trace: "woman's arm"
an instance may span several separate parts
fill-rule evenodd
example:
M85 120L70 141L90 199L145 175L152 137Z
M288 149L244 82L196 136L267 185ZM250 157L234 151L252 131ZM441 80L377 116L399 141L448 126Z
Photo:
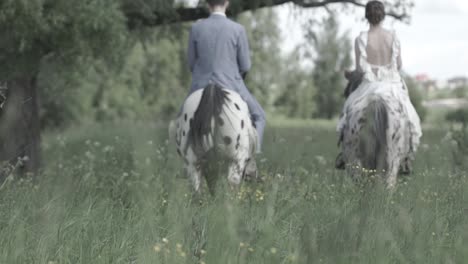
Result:
M394 41L396 45L393 47L396 47L397 51L397 69L400 70L402 69L402 63L401 48L401 44L399 39L394 30L393 33L393 41Z
M401 45L398 45L399 50L398 51L397 64L398 70L401 70L402 68L402 64L401 49Z

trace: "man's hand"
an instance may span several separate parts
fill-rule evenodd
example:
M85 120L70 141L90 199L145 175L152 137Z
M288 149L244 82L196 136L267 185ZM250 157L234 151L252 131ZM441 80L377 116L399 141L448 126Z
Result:
M344 77L348 80L351 78L353 71L351 70L345 70L344 73Z
M242 79L245 80L247 76L248 72L243 72L245 73L241 73Z

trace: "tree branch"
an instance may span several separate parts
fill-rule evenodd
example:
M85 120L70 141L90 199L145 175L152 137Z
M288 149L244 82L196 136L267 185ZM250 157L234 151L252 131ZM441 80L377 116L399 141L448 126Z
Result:
M366 4L353 0L328 0L316 2L311 2L307 3L304 1L300 1L295 0L297 1L292 1L297 5L306 8L313 8L324 7L331 4L351 4L355 6L361 7L365 7L367 5ZM409 18L408 14L404 12L400 13L400 14L393 11L387 11L387 15L404 22L405 21Z
M194 21L200 19L208 17L209 13L207 9L202 7L183 7L173 8L169 10L162 11L156 10L150 12L150 15L146 14L135 8L130 8L124 6L123 11L127 18L129 28L132 29L142 26L151 27L166 24ZM253 10L266 7L271 7L280 5L291 2L298 6L305 8L319 8L334 4L348 4L360 7L366 7L363 2L355 0L326 0L318 1L296 0L259 0L255 1L249 0L240 0L232 4L231 12L227 15L235 15L249 10ZM387 14L396 19L405 22L409 19L409 15L404 10L400 13L393 11L388 11Z

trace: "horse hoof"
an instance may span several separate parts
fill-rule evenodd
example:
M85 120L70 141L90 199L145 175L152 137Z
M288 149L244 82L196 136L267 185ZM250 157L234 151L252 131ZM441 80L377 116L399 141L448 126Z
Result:
M335 168L339 170L345 170L345 163L343 157L343 153L339 153L336 159L335 164Z
M247 181L251 181L255 179L258 179L258 173L257 166L255 160L252 159L246 166L245 170L244 179Z

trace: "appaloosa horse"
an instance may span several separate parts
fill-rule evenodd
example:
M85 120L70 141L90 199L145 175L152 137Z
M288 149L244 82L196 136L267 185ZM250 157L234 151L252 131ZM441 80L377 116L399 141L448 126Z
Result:
M257 144L257 133L250 116L249 109L238 93L234 91L226 89L214 84L210 84L206 88L195 91L186 99L181 112L177 119L170 124L169 132L176 144L179 156L183 159L185 168L195 191L199 192L202 177L207 177L205 168L212 162L216 162L223 158L228 160L228 180L231 184L239 185L244 177L256 176L256 166L254 156ZM217 155L211 155L211 159L207 159L208 154L213 152ZM210 191L213 186L209 185Z
M365 172L377 174L382 176L386 182L388 187L391 188L395 186L400 167L403 161L407 158L410 151L410 138L408 118L403 106L402 102L395 101L392 97L381 92L370 93L368 97L364 98L365 102L355 102L355 104L365 104L361 111L352 111L353 104L348 106L346 117L346 124L343 128L339 143L343 152L343 160L346 165L347 172L357 181ZM362 73L357 71L346 73L348 84L345 91L345 97L351 96L354 91L359 88L362 78Z

